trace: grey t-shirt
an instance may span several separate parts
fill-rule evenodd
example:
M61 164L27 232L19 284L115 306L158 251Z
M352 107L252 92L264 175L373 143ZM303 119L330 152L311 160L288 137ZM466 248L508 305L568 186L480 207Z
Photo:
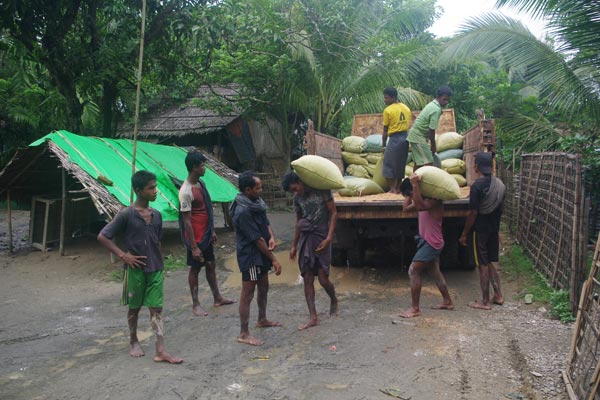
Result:
M148 225L143 217L136 211L134 206L129 206L120 210L113 220L102 229L101 233L110 240L118 235L122 238L127 251L134 255L140 255L148 257L142 261L146 264L143 270L145 272L153 272L161 270L164 268L162 255L160 249L160 241L162 233L162 215L158 210L151 208L151 221Z
M328 224L330 215L327 206L327 201L333 198L330 190L322 190L312 189L307 192L306 191L304 196L294 196L294 208L296 213L300 218L307 219L311 224L316 225Z

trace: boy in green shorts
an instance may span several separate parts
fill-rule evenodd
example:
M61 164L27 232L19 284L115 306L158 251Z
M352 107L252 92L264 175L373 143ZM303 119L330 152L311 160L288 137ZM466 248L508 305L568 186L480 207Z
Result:
M436 153L435 130L437 129L442 112L442 108L446 106L449 102L452 92L450 88L446 86L442 86L438 90L436 98L424 107L416 119L407 136L407 141L410 142L413 159L415 163L414 171L422 166L435 164L433 155Z
M99 242L110 251L119 257L124 263L123 293L121 303L129 306L127 318L130 334L130 356L135 357L145 356L136 333L139 313L142 306L147 306L150 312L152 328L156 336L156 353L153 361L158 362L167 362L173 364L180 364L184 359L173 356L166 352L164 347L162 311L163 303L163 260L160 248L160 241L162 230L162 217L159 211L150 207L149 202L155 200L157 195L157 186L156 177L153 173L146 171L138 171L131 178L132 187L136 194L136 199L133 205L123 208L113 219L98 235ZM112 240L117 234L121 235L127 250L123 251Z

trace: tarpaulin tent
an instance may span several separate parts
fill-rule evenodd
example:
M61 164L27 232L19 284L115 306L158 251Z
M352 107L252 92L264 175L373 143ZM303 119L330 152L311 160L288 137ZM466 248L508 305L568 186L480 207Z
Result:
M49 134L29 145L35 147L50 142L59 147L67 156L69 162L76 164L91 177L99 182L123 205L130 205L131 175L131 164L133 148L133 141L126 139L109 139L97 137L86 137L77 135L67 131L61 130ZM161 212L165 221L175 221L178 217L178 191L172 179L182 181L188 176L184 161L187 151L179 147L159 145L139 141L136 159L136 170L147 170L157 174L158 192L157 200L150 205ZM231 202L235 197L238 190L234 185L207 167L206 174L201 179L205 182L213 202Z

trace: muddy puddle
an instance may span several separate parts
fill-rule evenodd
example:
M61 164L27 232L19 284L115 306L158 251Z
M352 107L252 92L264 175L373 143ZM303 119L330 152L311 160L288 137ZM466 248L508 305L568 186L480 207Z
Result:
M330 279L334 284L338 292L350 292L360 294L376 295L389 291L402 291L408 289L408 277L406 272L396 267L384 267L372 268L366 267L360 268L338 267L332 266L330 270ZM275 253L275 255L282 265L282 275L276 276L273 271L270 273L269 280L272 285L284 285L293 286L302 284L302 279L299 275L299 270L297 262L289 260L289 251L280 251ZM225 287L234 288L241 287L241 277L235 255L224 260L224 267L233 272L224 283Z

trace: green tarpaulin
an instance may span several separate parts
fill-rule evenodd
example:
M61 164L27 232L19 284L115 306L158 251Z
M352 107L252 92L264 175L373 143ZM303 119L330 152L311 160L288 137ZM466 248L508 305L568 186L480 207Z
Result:
M130 205L131 175L131 166L133 150L133 141L126 139L108 139L97 137L84 137L62 130L49 134L29 145L38 146L50 140L68 154L70 161L77 164L91 176L96 179L101 175L111 181L112 185L100 180L109 192L113 195L124 205ZM182 181L186 179L188 173L184 162L187 151L177 147L137 142L136 170L147 170L156 174L159 192L156 201L150 204L161 212L165 221L176 221L178 217L178 191L171 178ZM237 187L208 168L202 180L205 182L213 202L231 202L237 194Z

